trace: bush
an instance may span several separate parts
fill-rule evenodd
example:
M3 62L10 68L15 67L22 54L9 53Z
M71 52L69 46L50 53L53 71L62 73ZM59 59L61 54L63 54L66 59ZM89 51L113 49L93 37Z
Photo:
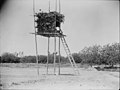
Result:
M59 61L63 64L69 63L69 61L67 57L61 56L60 59L62 61Z
M2 54L1 59L1 63L19 63L20 62L20 58L15 56L14 54L10 53L7 52L7 53Z
M81 63L82 60L79 54L77 53L73 53L72 55L76 63Z
M20 60L21 63L36 63L36 57L34 56L24 56L26 57L22 57Z
M26 57L22 57L20 60L21 63L36 63L36 56L24 56ZM45 63L43 64L47 63L47 56L45 55L38 55L38 63ZM54 61L54 56L55 55L51 54L49 56L49 63L53 63ZM61 63L65 63L68 62L66 58L62 56L60 58L61 59ZM59 59L59 56L56 56L56 63L58 63Z
M50 54L49 57L49 63L54 63L54 54ZM68 61L65 57L61 56L60 57L60 62L62 63L67 63ZM60 56L56 55L56 63L58 63L59 61L59 57Z
M39 63L46 63L47 61L47 56L43 55L39 55L38 57L39 61Z

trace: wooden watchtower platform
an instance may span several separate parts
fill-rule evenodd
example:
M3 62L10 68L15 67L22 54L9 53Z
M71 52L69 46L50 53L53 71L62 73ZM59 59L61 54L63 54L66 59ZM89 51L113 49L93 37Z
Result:
M65 22L64 21L64 15L60 13L60 6L59 7L59 11L58 13L56 8L56 11L50 11L50 1L49 3L49 12L43 12L41 11L37 13L35 13L35 9L33 7L34 17L34 25L35 33L34 33L35 35L36 52L36 60L38 65L38 58L37 43L37 38L36 36L39 35L44 36L42 37L47 37L48 39L48 49L47 64L47 75L48 73L49 56L50 53L49 50L50 37L53 37L54 39L54 60L53 58L54 62L54 74L56 74L56 53L57 55L56 48L56 38L59 38L59 45L58 43L59 47L58 45L59 49L58 51L59 57L59 70L58 75L60 75L60 56L61 58L60 51L60 41L62 41L63 46L70 62L75 72L77 71L77 73L79 73L77 69L77 66L74 60L74 58L73 58L69 48L66 42L65 37L67 35L64 35L61 29L61 23ZM38 68L38 76L39 74L39 66ZM33 4L34 6L34 1ZM60 1L59 4L60 5Z

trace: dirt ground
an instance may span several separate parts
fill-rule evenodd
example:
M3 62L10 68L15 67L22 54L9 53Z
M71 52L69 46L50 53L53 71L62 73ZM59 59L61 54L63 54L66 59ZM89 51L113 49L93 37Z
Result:
M0 73L1 89L5 89L5 90L9 89L11 90L16 89L22 90L20 89L29 90L84 90L105 90L118 90L119 88L119 72L115 72L99 71L95 70L97 69L91 68L79 68L80 75L75 75L73 69L70 67L62 67L61 70L61 75L53 75L54 70L51 66L49 69L49 75L46 75L46 67L40 67L39 70L40 75L38 77L37 73L37 69L32 67L33 68L24 68L16 67L18 68L12 67L0 67ZM58 72L58 69L56 69L56 72Z

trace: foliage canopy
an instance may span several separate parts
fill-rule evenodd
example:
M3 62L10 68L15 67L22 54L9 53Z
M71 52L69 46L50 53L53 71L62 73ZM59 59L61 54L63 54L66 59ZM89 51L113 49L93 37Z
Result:
M37 21L36 19L38 32L55 32L56 31L56 27L60 27L60 25L63 21L64 23L64 15L59 13L55 11L51 12L48 12L50 13L44 12L36 13Z

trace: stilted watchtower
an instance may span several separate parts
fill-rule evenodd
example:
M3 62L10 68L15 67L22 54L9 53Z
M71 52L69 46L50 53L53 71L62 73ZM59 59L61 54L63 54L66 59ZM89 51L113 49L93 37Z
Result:
M59 38L59 45L58 43L59 47L58 45L59 49L58 51L59 55L59 70L58 74L60 75L60 56L61 58L60 51L60 42L61 40L64 47L65 51L72 66L75 72L77 71L77 73L79 73L77 69L77 66L74 60L74 58L73 58L69 48L66 42L65 37L67 35L64 35L61 29L61 23L65 22L64 21L64 15L60 13L60 0L59 1L59 12L57 12L57 0L56 0L56 4L55 11L50 11L50 0L49 3L49 11L47 12L42 12L41 10L37 13L35 13L34 4L34 0L33 0L33 4L34 20L35 37L36 51L36 60L38 65L38 58L37 43L37 37L35 36L40 35L48 38L48 49L47 64L47 75L48 73L48 68L49 56L50 52L49 54L49 48L50 38L53 37L54 39L54 75L56 72L56 38ZM39 66L38 68L38 76L39 74ZM35 27L35 22L38 25L36 26Z

